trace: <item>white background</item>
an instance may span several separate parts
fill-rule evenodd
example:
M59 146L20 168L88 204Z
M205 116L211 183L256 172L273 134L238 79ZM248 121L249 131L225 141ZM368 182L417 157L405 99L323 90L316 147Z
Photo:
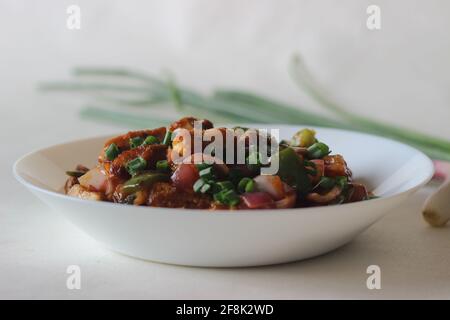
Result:
M117 127L78 120L77 112L85 100L75 96L47 95L35 91L38 81L68 78L70 68L76 65L129 66L158 74L168 69L175 73L179 82L205 92L218 86L250 89L319 112L318 106L294 86L287 73L288 58L295 52L301 52L313 71L334 97L355 112L450 139L450 64L448 60L450 53L450 1L364 1L287 1L264 0L238 1L185 0L181 1L45 1L1 0L0 5L0 133L3 143L0 167L0 297L37 298L97 298L101 297L168 298L330 298L450 297L450 233L448 229L436 230L426 227L420 217L420 204L431 189L424 190L402 208L386 217L348 246L327 256L305 262L275 267L242 270L192 269L136 261L104 250L57 215L49 211L13 180L10 166L20 155L36 148L75 138L117 131ZM65 269L70 263L82 266L84 281L82 291L68 291L65 287ZM380 264L383 273L382 290L376 292L367 290L365 268L370 264ZM366 27L366 8L370 3L381 6L382 29L370 32ZM68 30L66 9L71 3L81 6L81 30Z

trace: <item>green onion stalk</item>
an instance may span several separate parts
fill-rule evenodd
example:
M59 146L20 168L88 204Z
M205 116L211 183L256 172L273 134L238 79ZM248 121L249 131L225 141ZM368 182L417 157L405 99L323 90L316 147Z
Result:
M286 124L309 126L318 126L358 131L385 136L408 144L421 150L434 159L450 161L450 141L432 136L413 130L402 128L370 119L350 112L328 96L312 75L300 57L296 55L291 61L289 71L294 82L305 92L318 102L320 106L334 113L336 117L325 116L305 110L300 106L295 106L248 91L218 89L208 96L191 89L177 85L172 77L154 77L141 72L126 69L108 68L75 68L72 74L74 80L43 83L38 88L44 91L59 91L86 94L94 97L94 102L82 109L80 114L82 118L112 123L133 128L143 128L164 125L175 119L160 116L157 108L172 105L177 114L182 115L190 114L209 118L214 121L233 123ZM147 115L132 113L143 108L154 109Z

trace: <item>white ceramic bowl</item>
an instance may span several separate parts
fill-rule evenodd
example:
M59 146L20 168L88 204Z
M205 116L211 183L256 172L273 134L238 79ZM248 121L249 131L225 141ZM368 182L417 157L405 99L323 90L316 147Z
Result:
M319 139L330 145L334 153L339 153L344 156L353 172L355 180L363 182L381 198L356 203L323 207L277 210L241 211L213 211L141 207L103 202L88 201L66 196L61 191L66 179L65 171L73 169L78 164L93 166L104 142L109 137L98 137L66 143L33 152L19 159L13 167L16 178L47 204L101 243L115 251L131 256L154 261L183 265L217 267L255 266L295 261L319 255L344 245L392 209L402 203L408 196L431 179L433 172L432 162L422 153L406 145L379 137L354 132L322 128L316 128ZM300 127L284 126L271 126L280 128L280 138L289 138Z

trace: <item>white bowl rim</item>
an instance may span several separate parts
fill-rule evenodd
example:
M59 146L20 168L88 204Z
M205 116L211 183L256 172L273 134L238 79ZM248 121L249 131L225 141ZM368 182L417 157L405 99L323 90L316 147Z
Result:
M326 206L279 209L267 209L255 210L249 209L237 210L219 209L215 210L203 209L172 208L144 206L136 206L105 201L98 201L86 200L66 195L62 193L39 187L23 178L18 171L18 167L21 161L34 154L54 148L61 147L70 143L80 143L91 140L103 138L107 139L115 135L113 134L103 135L83 138L55 144L46 147L38 148L20 157L13 165L13 175L20 183L33 190L52 196L64 199L70 201L80 202L86 204L90 203L97 205L110 207L127 206L136 210L145 210L149 214L159 211L167 211L164 213L175 214L181 213L198 215L198 214L238 216L243 215L253 215L262 216L271 215L280 213L285 214L305 214L313 211L326 210L334 210L337 206L341 207L352 208L368 204L376 205L379 201L384 201L398 197L415 191L429 182L434 174L434 166L432 160L421 151L411 146L389 138L357 131L325 127L311 126L318 130L334 130L346 133L356 134L373 138L373 137L384 140L400 145L421 156L424 161L428 162L428 174L420 181L415 185L401 192L386 196L363 201ZM295 125L279 124L249 124L254 126L263 125L270 128L276 126L292 127ZM305 125L298 125L299 129Z

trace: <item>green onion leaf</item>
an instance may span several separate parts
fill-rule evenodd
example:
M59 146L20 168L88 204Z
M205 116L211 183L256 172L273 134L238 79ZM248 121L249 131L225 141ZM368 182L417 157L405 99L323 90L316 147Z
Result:
M177 85L172 81L164 81L142 73L131 70L110 68L79 68L74 70L75 81L51 83L40 85L41 90L60 90L70 92L94 93L94 98L101 99L106 96L114 105L124 106L123 102L129 101L131 105L137 105L150 108L159 105L166 105L171 103L188 109L194 116L205 117L206 115L216 121L232 123L281 123L331 127L365 132L389 137L406 143L421 150L433 158L450 161L450 140L437 138L420 132L406 129L374 121L350 112L334 101L330 97L309 71L306 65L297 57L293 62L290 71L297 83L322 106L336 113L338 117L327 117L303 110L297 106L292 106L254 93L241 91L220 90L211 95L207 96ZM136 128L145 128L150 124L161 125L169 120L160 118L154 112L148 115L114 111L103 108L91 107L81 110L81 117L90 119L110 122ZM136 81L136 86L125 85L128 80ZM103 78L117 84L109 84Z
M237 205L240 201L240 197L238 196L234 190L227 190L223 195L223 202L228 205L233 206Z
M231 206L234 206L240 203L240 198L238 194L232 189L230 190L225 189L213 195L214 200L223 204Z

